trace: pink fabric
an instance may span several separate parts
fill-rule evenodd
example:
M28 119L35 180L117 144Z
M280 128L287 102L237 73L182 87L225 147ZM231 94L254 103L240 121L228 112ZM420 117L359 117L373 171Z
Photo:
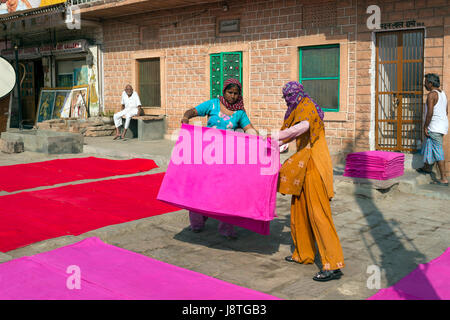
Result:
M346 165L344 175L350 177L384 180L395 178L404 174L404 154L395 152L379 151L365 151L363 152L359 152L348 154L346 158Z
M67 235L78 235L96 229L110 225L122 223L179 210L178 208L155 199L165 173L157 174L146 175L93 182L29 192L24 192L0 197L0 251L5 252L40 241Z
M92 157L84 158L58 159L48 161L25 164L12 165L0 167L0 190L4 190L10 192L21 190L29 189L41 186L46 186L79 180L90 179L96 179L109 176L130 174L147 171L158 167L153 160L140 158L125 160L115 160Z
M183 125L177 142L173 150L171 160L157 197L158 199L189 210L201 213L209 217L263 234L269 234L270 221L275 217L277 179L280 166L278 145L272 146L270 137L267 141L258 136L254 136L243 133L189 125ZM213 147L217 148L215 154L222 164L210 164L207 155ZM215 137L211 141L222 141L225 143L215 145L211 142L201 142L207 135ZM266 159L259 155L257 160L253 156L260 151L271 157ZM239 157L245 154L245 161L238 162ZM181 155L185 155L188 160L184 159ZM240 145L243 140L246 145Z
M160 261L120 248L104 243L97 237L91 237L77 243L29 257L20 258L0 264L0 299L5 300L65 300L69 299L78 300L120 299L147 300L275 300L280 298L242 287ZM69 278L75 276L73 271L67 271L69 266L77 266L81 277L80 289L69 289L67 283L69 279L69 284L73 283Z
M450 246L442 255L426 264L421 264L413 271L394 285L386 289L382 289L367 300L450 300Z

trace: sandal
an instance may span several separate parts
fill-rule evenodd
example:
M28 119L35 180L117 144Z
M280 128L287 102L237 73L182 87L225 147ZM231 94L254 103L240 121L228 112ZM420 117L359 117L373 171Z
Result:
M432 172L433 171L429 171L422 168L419 168L415 170L418 171L416 172L423 174L431 174Z
M316 274L313 278L313 280L323 282L332 280L337 279L335 280L340 279L343 274L341 270L339 269L335 269L337 270L322 270Z
M286 255L285 260L289 262L294 262L300 264L301 264L301 263L293 259L292 256L287 256Z
M116 136L113 138L113 140L122 139L120 135Z
M430 183L430 184L444 186L449 186L449 183L447 182L445 183L438 180L436 180L431 182Z

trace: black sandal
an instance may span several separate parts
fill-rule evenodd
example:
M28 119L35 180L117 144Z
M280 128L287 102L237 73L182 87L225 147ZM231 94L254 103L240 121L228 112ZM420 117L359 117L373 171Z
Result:
M432 171L429 171L422 168L420 168L416 169L417 172L423 174L431 174Z
M316 274L313 278L313 280L323 282L332 280L337 279L335 280L340 279L343 274L341 270L339 269L335 269L337 270L322 270Z
M437 180L430 182L430 184L435 185L445 186L449 186L449 182L447 182L445 183L438 180Z
M289 262L294 262L300 264L301 264L301 263L293 259L292 260L292 256L287 256L286 255L285 260Z

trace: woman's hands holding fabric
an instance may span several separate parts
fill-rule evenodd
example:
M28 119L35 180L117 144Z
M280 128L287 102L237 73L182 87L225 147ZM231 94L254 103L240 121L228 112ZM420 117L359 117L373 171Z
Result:
M189 124L189 119L186 117L184 117L181 119L181 123L184 124Z
M184 114L182 120L181 118L181 123L184 124L189 124L189 119L194 117L198 116L198 113L196 109L194 108L187 110Z

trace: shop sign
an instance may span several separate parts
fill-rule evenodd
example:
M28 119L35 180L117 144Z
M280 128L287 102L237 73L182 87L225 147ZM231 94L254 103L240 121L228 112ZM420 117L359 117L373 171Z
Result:
M49 44L38 47L19 48L19 59L32 59L39 58L42 56L48 56L52 54L72 53L85 52L87 51L87 40L77 40L75 41L70 41L59 43L55 46ZM10 60L15 58L15 54L14 49L1 50L1 56L5 58Z
M408 28L412 28L417 27L424 26L424 23L417 22L414 20L410 20L408 21L402 21L390 23L381 23L380 27L382 28L380 29L391 29Z
M39 53L40 51L41 55L46 56L51 55L52 51L54 48L54 46L49 44L48 45L44 45L39 48Z
M85 40L78 40L76 41L71 41L60 43L58 43L52 51L52 52L57 54L60 53L72 53L83 52L87 51L87 41Z
M87 51L87 44L86 40L78 40L76 41L70 41L56 44L56 46L51 45L49 44L41 46L39 49L40 53L44 56L53 54L67 53L72 53L83 52Z
M39 49L36 47L30 47L28 48L19 48L18 53L19 59L32 59L39 58L40 56ZM10 60L15 59L15 50L13 49L9 49L5 50L2 50L1 55L3 57Z

